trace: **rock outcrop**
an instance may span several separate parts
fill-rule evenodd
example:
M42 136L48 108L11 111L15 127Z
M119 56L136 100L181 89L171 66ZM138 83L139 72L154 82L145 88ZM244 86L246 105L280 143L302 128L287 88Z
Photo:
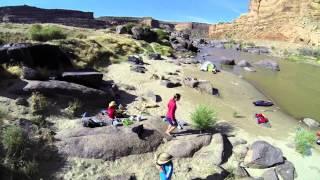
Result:
M223 38L230 37L238 39L258 39L273 40L286 41L304 44L315 45L320 45L320 1L318 0L250 0L249 11L247 14L241 16L232 23L228 23L211 25L209 29L209 36L212 38Z
M14 6L0 7L0 22L21 23L26 23L30 24L35 23L52 23L61 24L69 26L88 28L103 28L107 25L105 22L94 19L94 16L92 12L84 12L72 10L54 9L44 9L25 5L23 6Z

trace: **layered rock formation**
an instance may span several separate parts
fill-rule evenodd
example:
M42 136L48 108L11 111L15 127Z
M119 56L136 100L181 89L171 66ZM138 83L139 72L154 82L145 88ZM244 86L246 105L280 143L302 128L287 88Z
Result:
M278 40L313 45L320 45L320 0L251 0L250 2L248 14L243 15L231 23L211 25L209 29L209 36L213 38L227 38L250 39Z
M175 25L175 29L179 31L186 31L184 30L190 31L192 36L195 37L207 37L209 32L209 29L210 25L205 23L201 23L189 22L190 23L186 22L188 23L178 23Z
M69 26L89 28L104 28L106 24L104 21L95 20L92 12L86 12L70 10L54 9L44 9L23 5L25 6L14 6L0 7L0 22L23 23L52 23L61 24Z

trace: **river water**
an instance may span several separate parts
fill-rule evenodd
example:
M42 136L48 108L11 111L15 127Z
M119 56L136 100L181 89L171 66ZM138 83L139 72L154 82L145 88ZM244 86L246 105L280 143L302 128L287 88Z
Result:
M208 60L214 62L220 68L224 70L231 71L242 76L264 94L279 106L281 110L299 120L305 117L313 118L320 121L320 67L304 63L289 62L278 58L264 55L259 55L248 53L240 52L230 49L203 48L198 55L198 59L203 61ZM281 71L277 72L260 68L256 68L258 72L247 72L237 67L222 66L216 63L216 59L222 56L229 58L233 58L237 61L242 60L246 60L252 64L256 61L261 60L269 59L278 61ZM203 57L204 53L208 56Z

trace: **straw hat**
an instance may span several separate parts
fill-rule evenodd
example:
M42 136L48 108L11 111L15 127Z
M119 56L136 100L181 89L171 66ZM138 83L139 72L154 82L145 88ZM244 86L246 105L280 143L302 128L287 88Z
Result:
M156 162L157 164L161 165L165 164L169 162L173 159L173 156L167 153L162 153L158 155Z
M116 102L115 101L111 101L109 104L109 108L110 107L116 106Z

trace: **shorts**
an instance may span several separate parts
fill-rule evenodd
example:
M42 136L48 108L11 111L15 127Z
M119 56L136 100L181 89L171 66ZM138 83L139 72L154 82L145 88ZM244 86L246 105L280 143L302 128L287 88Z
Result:
M172 118L166 117L166 121L172 126L176 126L175 127L177 126L177 121L175 120L170 119Z

